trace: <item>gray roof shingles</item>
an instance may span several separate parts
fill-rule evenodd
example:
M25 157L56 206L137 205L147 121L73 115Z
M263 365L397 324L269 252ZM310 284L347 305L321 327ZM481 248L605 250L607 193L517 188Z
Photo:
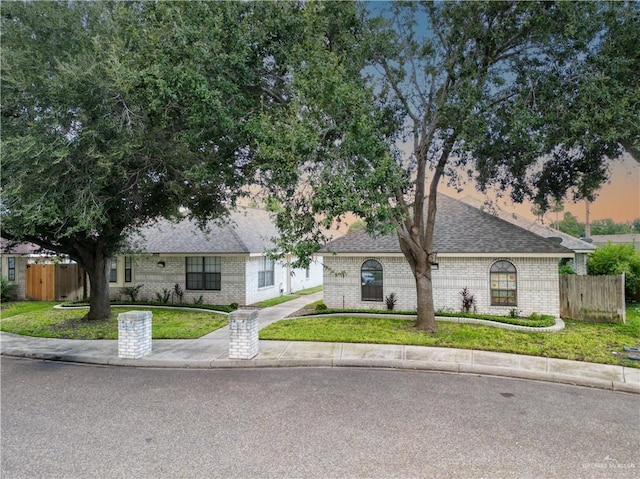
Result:
M453 254L460 253L497 254L501 255L514 254L562 254L568 257L573 255L572 251L556 243L478 209L442 194L438 194L436 221L434 233L434 244L436 252ZM396 234L375 238L371 237L362 229L332 241L324 246L320 252L380 254L385 253L401 253Z
M142 249L144 253L181 254L238 254L263 253L267 249L272 248L273 244L270 239L277 236L277 231L268 211L251 208L239 208L230 214L229 219L220 224L213 222L208 223L208 230L202 231L194 220L185 219L177 223L162 219L155 223L142 229L139 233L132 236L132 243Z

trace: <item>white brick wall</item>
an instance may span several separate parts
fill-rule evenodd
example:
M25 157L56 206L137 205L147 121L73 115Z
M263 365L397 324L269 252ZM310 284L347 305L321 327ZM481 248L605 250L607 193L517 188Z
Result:
M163 289L173 290L175 284L179 284L184 292L184 302L190 303L202 297L204 302L210 304L229 304L235 302L241 305L245 304L245 261L248 256L240 255L221 256L221 291L199 290L186 290L186 261L184 256L148 256L134 257L132 272L132 282L124 285L131 286L144 285L139 292L139 299L156 300L156 293L162 293ZM111 298L127 299L127 297L120 294L120 288L111 286ZM164 268L157 267L160 260L166 264Z
M251 359L257 355L259 351L259 340L258 311L256 310L240 309L230 314L229 319L229 329L230 333L229 342L229 359Z
M321 285L323 278L322 257L310 267L310 277L306 278L305 269L294 270L295 274L288 279L290 269L284 263L276 262L274 266L274 285L258 288L258 274L263 257L244 255L221 255L221 291L186 290L186 262L184 256L145 256L133 257L132 282L119 285L110 284L110 298L127 300L127 296L121 294L122 285L131 286L144 285L139 292L139 299L156 300L156 293L162 293L163 289L173 290L176 283L180 285L184 292L184 301L190 303L202 296L205 303L212 304L228 304L236 302L240 305L246 305L273 298L289 292ZM160 260L166 264L164 268L157 267Z
M484 258L455 258L439 257L439 269L432 272L435 308L461 311L461 298L460 291L466 286L470 293L474 295L478 313L506 315L514 306L490 306L490 267L497 259L506 259L512 262L517 270L517 308L524 316L534 312L559 316L559 284L557 262L557 258L518 258L506 257ZM325 256L324 260L328 270L324 276L324 301L329 308L387 309L385 302L361 301L360 269L363 262L370 258L357 257ZM415 310L417 304L414 278L406 259L399 257L370 257L381 262L383 269L383 297L395 292L397 299L396 310ZM329 271L346 272L344 277L336 276Z
M138 359L144 357L152 352L152 313L149 311L130 311L118 315L118 358Z

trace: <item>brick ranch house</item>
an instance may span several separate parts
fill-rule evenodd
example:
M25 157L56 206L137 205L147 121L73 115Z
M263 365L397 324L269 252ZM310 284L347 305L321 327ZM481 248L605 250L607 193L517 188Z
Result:
M478 313L506 315L515 308L522 316L534 313L560 316L558 262L565 258L574 258L574 252L557 243L443 194L439 194L434 239L437 262L432 271L435 309L440 310L460 311L462 300L460 293L465 286L474 297ZM324 302L330 308L386 309L385 298L393 292L397 298L396 310L415 310L417 306L415 282L409 265L401 252L396 234L375 238L370 237L363 229L348 234L325 245L321 250L326 268L324 276Z
M185 219L177 223L162 220L145 228L129 239L136 254L113 257L110 273L110 294L113 299L128 297L122 294L122 288L143 285L138 295L142 299L154 300L157 293L173 289L177 283L184 292L183 302L191 302L201 299L208 304L232 304L247 305L323 284L321 257L312 263L308 269L292 269L287 261L281 262L270 260L264 252L274 246L270 239L279 235L268 211L252 208L239 208L231 213L229 220L222 223L211 222L204 232L195 222Z

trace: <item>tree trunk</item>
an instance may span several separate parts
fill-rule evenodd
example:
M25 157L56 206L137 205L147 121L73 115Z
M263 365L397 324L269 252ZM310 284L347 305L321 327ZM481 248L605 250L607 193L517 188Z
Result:
M110 265L106 258L97 253L93 258L93 265L84 265L88 275L90 286L89 311L86 317L89 320L100 320L109 318L111 314L109 291L108 273Z
M417 306L417 315L416 328L431 333L436 333L435 311L433 299L433 289L430 265L427 260L424 265L417 265L416 272L414 273L416 282Z

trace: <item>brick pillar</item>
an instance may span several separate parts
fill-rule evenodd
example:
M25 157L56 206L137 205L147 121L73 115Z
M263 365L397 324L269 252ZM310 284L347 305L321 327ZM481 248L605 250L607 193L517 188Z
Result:
M130 311L118 315L118 354L119 358L138 359L151 353L152 349L151 331L152 319L152 315L151 311Z
M258 354L258 311L254 309L240 309L230 314L229 319L230 336L229 347L229 359L251 359Z

